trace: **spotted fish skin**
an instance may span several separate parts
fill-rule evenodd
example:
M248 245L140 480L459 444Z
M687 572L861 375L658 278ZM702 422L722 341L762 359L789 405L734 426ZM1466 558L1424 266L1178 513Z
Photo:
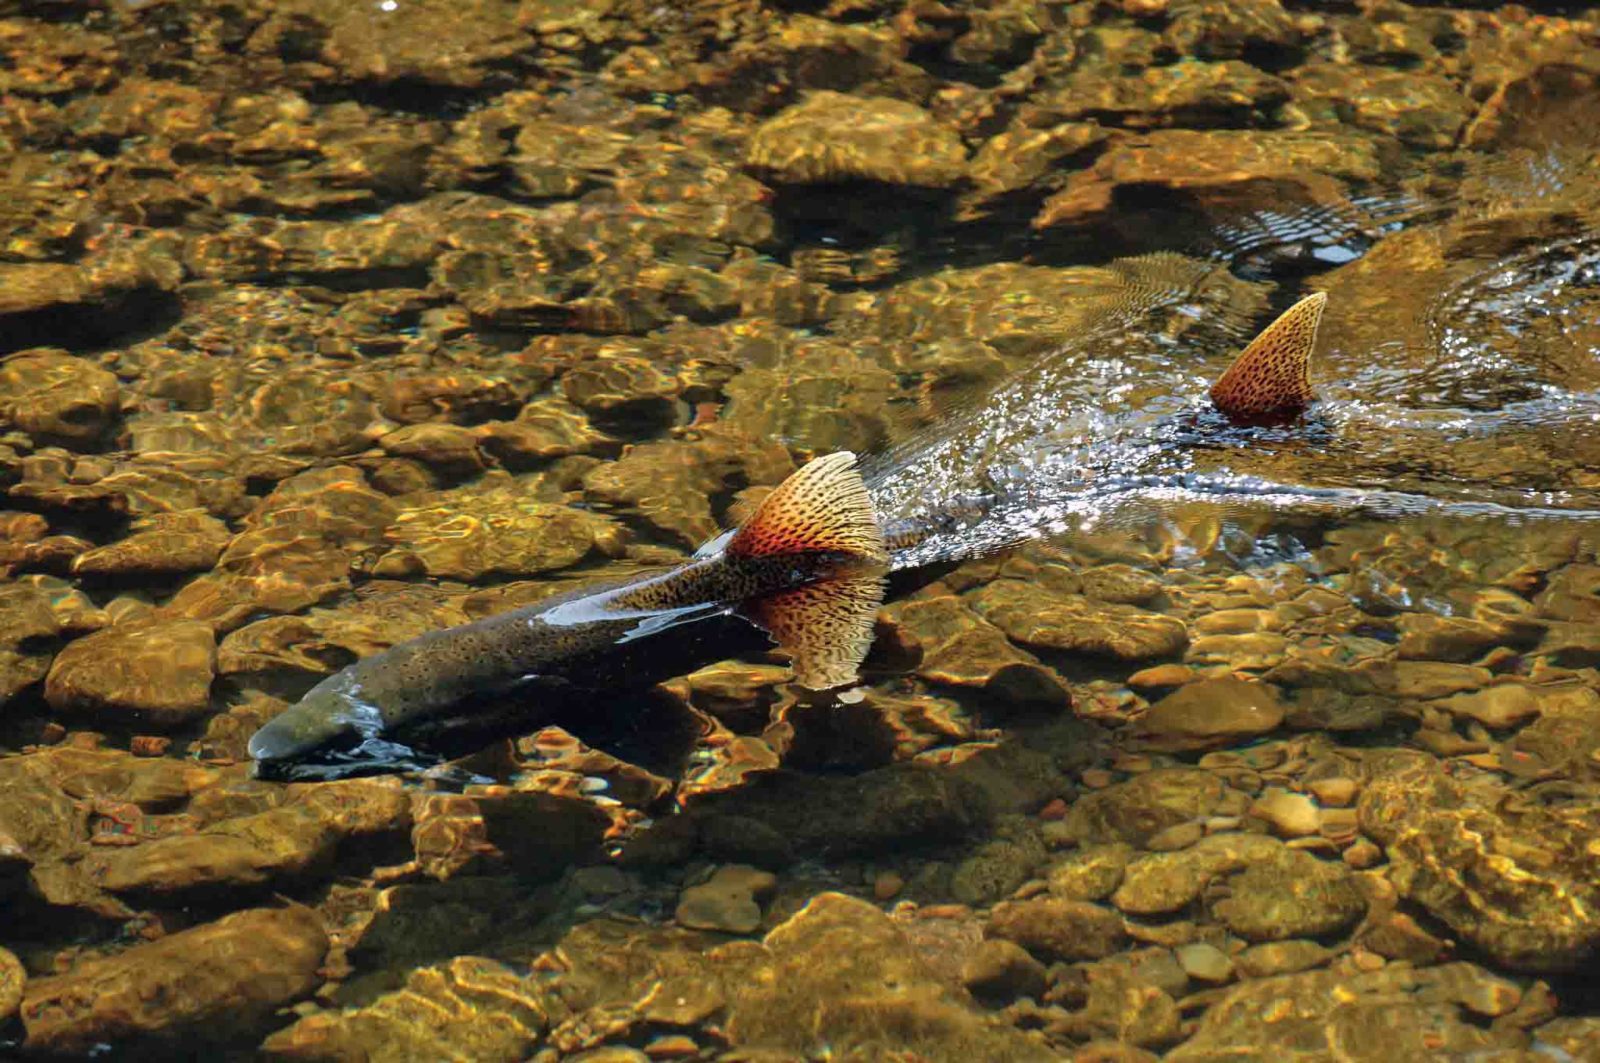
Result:
M1308 407L1313 399L1309 368L1317 331L1327 298L1325 293L1314 293L1299 300L1266 328L1244 350L1210 389L1210 398L1218 410L1236 420L1262 420L1291 416Z
M815 459L773 491L741 529L680 566L633 580L578 592L419 637L359 661L317 684L302 700L258 730L248 745L256 762L285 762L333 744L357 744L397 733L425 717L447 715L466 705L558 688L615 689L648 684L726 656L726 645L707 645L700 661L674 653L643 652L646 643L691 644L683 629L740 613L775 634L792 655L799 680L815 687L837 686L853 680L883 591L884 541L851 454L844 452ZM807 596L791 601L782 597L804 590Z

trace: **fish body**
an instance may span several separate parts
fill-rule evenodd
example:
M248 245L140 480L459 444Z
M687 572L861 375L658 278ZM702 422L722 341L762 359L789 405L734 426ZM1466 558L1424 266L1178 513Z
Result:
M390 757L394 738L483 722L533 701L543 710L602 691L639 688L728 655L730 638L765 632L790 651L799 682L821 690L850 683L869 643L873 619L882 600L888 555L852 454L841 452L813 460L773 492L739 531L713 541L683 565L629 581L583 590L404 642L351 665L316 685L300 702L262 727L250 740L249 753L260 764L291 762L322 750L335 750L352 765L364 755ZM538 724L537 713L523 712L523 724Z
M411 743L430 735L492 733L501 726L524 732L622 691L636 690L772 640L789 653L799 683L818 690L849 685L867 651L889 571L925 564L912 548L968 514L931 514L886 528L881 526L852 454L843 451L812 460L772 492L741 527L707 542L688 562L658 573L576 592L411 640L355 663L317 684L302 700L262 727L249 741L250 756L270 774L311 760L342 767L340 774L416 765ZM1212 402L1228 417L1291 416L1311 400L1306 370L1324 297L1315 294L1292 307L1252 342L1212 391ZM977 498L970 507L981 515L986 501Z

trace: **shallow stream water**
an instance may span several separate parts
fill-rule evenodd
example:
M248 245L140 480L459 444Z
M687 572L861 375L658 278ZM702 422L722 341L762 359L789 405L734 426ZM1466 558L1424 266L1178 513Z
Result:
M0 1052L25 1058L414 1060L1600 1060L1600 22L1589 7L1181 0L802 3L460 0L0 0ZM799 690L778 652L747 654L590 705L443 768L313 783L255 778L248 737L327 674L404 639L687 558L813 454L857 451L880 518L936 530L902 560L858 689L842 700ZM1327 292L1306 413L1270 427L1229 424L1206 389L1273 315L1311 291Z

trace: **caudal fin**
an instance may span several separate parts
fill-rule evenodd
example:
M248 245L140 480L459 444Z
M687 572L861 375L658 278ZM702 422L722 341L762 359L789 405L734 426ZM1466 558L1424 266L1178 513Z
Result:
M844 562L833 572L808 583L746 602L741 611L764 629L790 654L797 681L816 690L851 684L872 640L873 624L884 593L885 540L852 453L840 452L813 459L767 495L725 546L725 555L732 560L825 554L836 555Z
M883 535L852 452L841 451L814 459L784 481L768 495L726 544L725 555L736 559L795 554L835 553L855 557L869 564L881 564L887 559Z
M1211 389L1210 396L1215 406L1229 417L1248 420L1288 415L1303 409L1311 403L1313 396L1309 380L1309 367L1318 325L1326 302L1326 293L1315 293L1300 300L1282 314L1249 344Z

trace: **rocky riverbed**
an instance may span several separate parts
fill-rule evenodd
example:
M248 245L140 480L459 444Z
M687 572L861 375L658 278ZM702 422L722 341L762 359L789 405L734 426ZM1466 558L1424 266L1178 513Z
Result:
M32 1058L635 1060L1587 1060L1600 1055L1600 527L1567 501L1599 495L1600 19L1578 5L988 0L638 3L633 0L0 0L0 1052ZM1192 466L1495 505L1400 514L1174 501L958 566L881 611L862 698L839 705L802 696L779 655L719 663L603 707L592 727L548 728L468 757L457 773L284 784L252 778L245 740L321 676L401 640L685 556L814 452L917 453L1006 387L1059 418L1187 402L1276 307L1309 288L1331 294L1315 378L1326 407L1304 430L1193 450ZM978 448L884 507L958 495L996 453Z

